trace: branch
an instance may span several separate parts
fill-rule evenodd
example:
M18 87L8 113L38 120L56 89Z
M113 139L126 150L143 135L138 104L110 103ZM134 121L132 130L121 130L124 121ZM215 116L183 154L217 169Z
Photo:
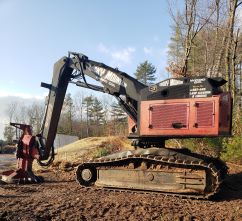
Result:
M242 3L242 1L240 2L236 5L236 8L240 6Z
M203 17L204 21L203 25L200 21L198 24L196 28L193 36L192 37L192 41L195 37L204 27L210 20L211 16L213 15L216 10L214 9L207 18L204 19Z

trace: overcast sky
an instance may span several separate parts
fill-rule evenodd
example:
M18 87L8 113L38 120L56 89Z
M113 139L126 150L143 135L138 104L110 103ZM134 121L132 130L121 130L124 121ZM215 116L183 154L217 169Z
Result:
M66 0L0 0L0 97L11 96L20 96L24 98L43 98L46 93L46 89L40 87L40 81L51 83L53 64L61 57L67 55L68 51L80 52L86 54L90 59L102 62L113 67L117 67L121 70L131 75L135 72L137 65L143 61L148 60L157 67L157 79L161 80L166 77L165 68L167 60L167 47L171 33L171 22L168 10L167 2L164 0L124 0L120 1L108 0L74 0L70 1Z

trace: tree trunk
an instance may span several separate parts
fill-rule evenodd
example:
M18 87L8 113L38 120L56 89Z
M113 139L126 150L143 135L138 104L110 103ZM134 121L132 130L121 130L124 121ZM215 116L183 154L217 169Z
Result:
M219 21L220 5L220 0L216 0L215 4L216 2L216 29L215 42L213 50L212 63L212 67L213 71L215 71L217 70L214 70L215 68L216 55L218 44L219 27ZM219 71L215 72L216 76L218 76L218 72ZM220 61L221 63L221 60Z
M234 40L233 43L232 58L232 72L231 87L232 95L234 99L235 102L236 92L236 87L235 83L236 77L235 78L236 72L236 57L237 51L238 41L239 33L239 29L237 29L236 35Z
M227 88L230 91L232 88L232 80L234 77L233 78L231 71L232 57L232 46L234 39L234 32L235 14L238 2L238 0L230 0L229 5L229 9L228 28L228 33L227 38L228 38L227 42L225 60L226 80L228 81Z
M226 36L224 36L222 42L221 47L217 61L216 66L215 64L215 69L214 71L217 77L221 76L222 78L223 74L220 74L221 68L222 59L225 51L227 39Z

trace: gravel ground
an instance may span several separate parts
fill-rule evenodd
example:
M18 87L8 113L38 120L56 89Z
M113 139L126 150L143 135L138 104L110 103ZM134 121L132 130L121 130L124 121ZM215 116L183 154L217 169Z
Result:
M96 189L98 188L82 188L75 180L74 171L65 172L61 170L51 170L39 172L39 174L45 177L45 182L40 185L35 184L21 185L0 185L0 220L24 220L28 221L35 220L104 220L158 220L163 221L182 220L186 221L195 220L212 220L210 221L233 220L238 221L242 220L242 169L239 170L236 166L232 166L236 169L232 169L223 186L220 194L214 200L201 200L181 199L177 197L152 194L122 192L118 192Z

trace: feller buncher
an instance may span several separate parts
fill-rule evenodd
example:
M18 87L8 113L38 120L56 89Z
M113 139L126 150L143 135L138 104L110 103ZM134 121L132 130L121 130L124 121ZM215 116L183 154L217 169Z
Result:
M186 149L166 148L165 141L169 139L180 138L197 138L225 136L231 136L232 103L230 93L222 91L221 86L227 82L221 78L210 78L205 76L191 77L171 78L149 86L145 85L129 75L119 70L108 66L102 63L91 60L83 54L79 53L69 52L68 56L63 57L55 63L53 73L52 84L41 83L41 86L47 88L49 92L41 133L36 135L32 134L30 125L10 123L23 131L17 146L17 170L5 171L2 175L2 181L9 183L43 182L42 178L32 173L32 166L33 160L37 160L39 164L44 166L51 164L54 158L54 141L56 134L58 123L66 92L69 82L84 88L110 94L118 99L120 105L128 115L128 127L129 133L128 138L132 140L132 144L135 148L130 151L123 151L107 156L80 164L76 171L76 178L81 186L90 186L94 185L103 188L158 192L197 198L208 198L217 193L227 171L226 164L219 159L193 153ZM91 78L99 83L99 85L89 83Z

